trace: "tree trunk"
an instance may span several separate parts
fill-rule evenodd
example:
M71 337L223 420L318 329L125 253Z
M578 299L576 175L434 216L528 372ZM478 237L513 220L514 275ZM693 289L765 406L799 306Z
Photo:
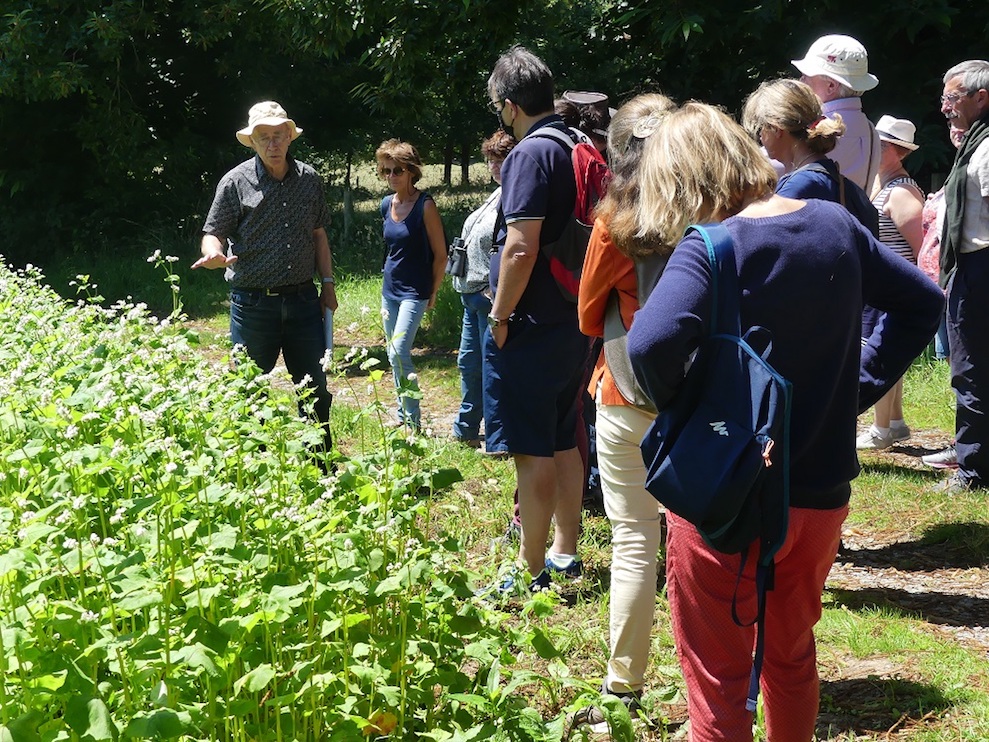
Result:
M461 143L460 162L461 173L460 182L463 187L464 186L469 185L469 172L471 145L467 142Z
M352 159L352 153L348 151L346 162L346 171L344 187L344 241L348 243L352 232L353 217L354 213L353 208L353 197L351 183Z
M444 167L443 184L448 186L451 185L452 177L452 167L454 152L454 143L450 140L448 140L444 149Z

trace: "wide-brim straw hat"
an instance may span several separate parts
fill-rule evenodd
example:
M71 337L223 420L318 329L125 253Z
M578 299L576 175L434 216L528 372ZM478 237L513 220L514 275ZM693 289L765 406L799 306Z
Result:
M914 143L916 128L911 121L904 119L898 119L889 115L883 115L874 126L881 140L889 142L912 151L917 150L920 146Z
M834 79L846 87L857 92L864 92L875 88L879 82L878 78L868 72L868 55L863 45L855 39L849 36L836 34L822 36L813 43L803 59L790 61L803 75L810 76L823 75Z
M288 123L290 131L290 140L294 140L303 132L288 115L284 108L275 101L263 101L252 106L248 115L248 125L236 133L237 140L245 146L252 148L251 137L256 127L261 125L278 126Z

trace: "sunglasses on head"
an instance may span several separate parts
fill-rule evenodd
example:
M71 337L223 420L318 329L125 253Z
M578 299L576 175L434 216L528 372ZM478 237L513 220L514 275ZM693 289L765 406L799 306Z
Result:
M397 166L393 168L383 167L379 168L380 174L384 176L388 176L393 174L397 176L403 174L407 170L401 166Z

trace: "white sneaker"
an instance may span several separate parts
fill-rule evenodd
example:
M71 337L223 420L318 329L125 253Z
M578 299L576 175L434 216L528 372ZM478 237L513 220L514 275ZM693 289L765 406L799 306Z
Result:
M897 441L891 428L883 435L873 424L868 430L856 439L856 450L883 450L892 446Z
M893 442L900 442L909 439L911 435L911 430L905 423L901 426L891 426L890 430L892 435Z
M941 451L928 455L922 457L922 462L926 465L936 469L958 469L957 453L953 445Z

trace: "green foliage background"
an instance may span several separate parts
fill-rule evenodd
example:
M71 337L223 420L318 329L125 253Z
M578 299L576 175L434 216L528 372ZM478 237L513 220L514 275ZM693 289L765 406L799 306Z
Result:
M155 229L176 230L193 246L216 179L246 154L233 137L252 101L279 99L306 130L301 156L317 156L327 174L367 158L383 137L398 136L412 140L432 162L468 159L494 123L484 109L486 77L498 53L516 41L531 46L548 61L561 88L601 89L618 103L641 91L660 89L678 99L699 98L735 109L761 78L794 73L790 63L821 33L840 32L857 36L870 51L870 66L882 82L864 101L873 118L886 111L918 122L921 150L908 162L923 180L946 170L950 154L937 104L943 70L961 59L984 56L989 5L961 0L902 0L870 5L847 0L738 2L731 0L409 0L369 3L362 0L226 0L206 4L191 0L6 0L0 19L0 129L5 145L0 163L0 221L4 226L6 256L17 263L51 257Z

